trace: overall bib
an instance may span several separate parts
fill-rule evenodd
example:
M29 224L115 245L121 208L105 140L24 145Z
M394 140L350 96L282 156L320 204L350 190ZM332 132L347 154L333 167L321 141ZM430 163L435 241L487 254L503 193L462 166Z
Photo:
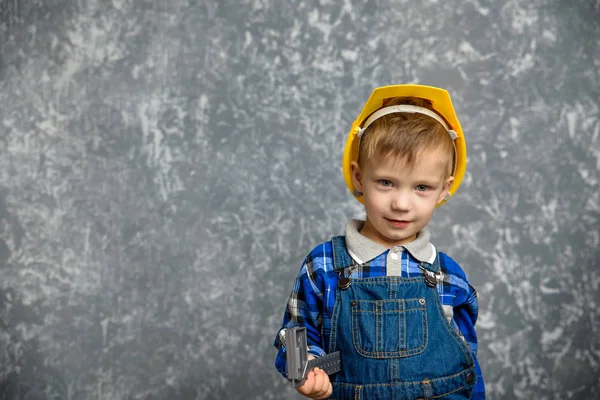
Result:
M453 399L469 399L476 380L474 361L469 347L450 324L444 314L437 291L437 284L424 276L408 278L393 276L357 279L349 278L354 263L348 253L343 236L333 237L334 267L340 276L332 318L329 352L341 351L342 370L330 377L333 387L332 399ZM439 254L433 264L422 263L422 267L436 274L440 271Z

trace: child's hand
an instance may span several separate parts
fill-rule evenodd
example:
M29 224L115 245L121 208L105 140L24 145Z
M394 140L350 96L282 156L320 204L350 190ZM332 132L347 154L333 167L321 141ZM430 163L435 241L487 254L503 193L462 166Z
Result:
M332 393L332 385L328 375L324 371L319 368L315 368L307 374L306 380L302 386L296 387L296 390L301 394L312 399L326 399L330 397ZM315 358L309 354L308 358L309 360Z

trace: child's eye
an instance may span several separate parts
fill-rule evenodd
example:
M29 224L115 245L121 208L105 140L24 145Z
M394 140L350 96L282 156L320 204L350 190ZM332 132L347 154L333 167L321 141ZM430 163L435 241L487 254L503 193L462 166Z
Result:
M392 182L388 180L382 179L378 181L382 186L386 187L390 187L392 186Z
M417 191L425 191L429 189L429 186L425 185L417 185L416 188Z

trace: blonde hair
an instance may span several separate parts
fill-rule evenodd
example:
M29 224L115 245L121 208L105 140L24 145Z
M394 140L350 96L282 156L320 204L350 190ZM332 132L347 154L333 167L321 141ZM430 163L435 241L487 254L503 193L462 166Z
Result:
M403 163L407 167L412 168L418 155L425 150L430 149L440 150L443 157L441 161L446 165L446 178L454 173L454 144L447 131L439 122L426 115L414 113L394 113L383 116L372 123L363 134L359 147L358 162L361 166L368 160L392 157ZM404 104L414 105L426 108L435 112L429 100L413 97L400 97L385 100L382 107Z

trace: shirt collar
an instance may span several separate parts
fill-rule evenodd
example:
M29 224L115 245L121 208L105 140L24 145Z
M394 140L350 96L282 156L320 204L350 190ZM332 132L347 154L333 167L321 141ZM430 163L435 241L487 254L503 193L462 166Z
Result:
M354 260L361 264L370 260L378 256L388 250L388 248L371 240L359 233L359 231L364 224L364 221L352 219L348 222L345 229L346 246L350 254ZM432 263L435 259L436 253L435 247L430 242L430 234L425 228L418 233L417 237L414 241L399 247L406 249L417 261L428 263Z

